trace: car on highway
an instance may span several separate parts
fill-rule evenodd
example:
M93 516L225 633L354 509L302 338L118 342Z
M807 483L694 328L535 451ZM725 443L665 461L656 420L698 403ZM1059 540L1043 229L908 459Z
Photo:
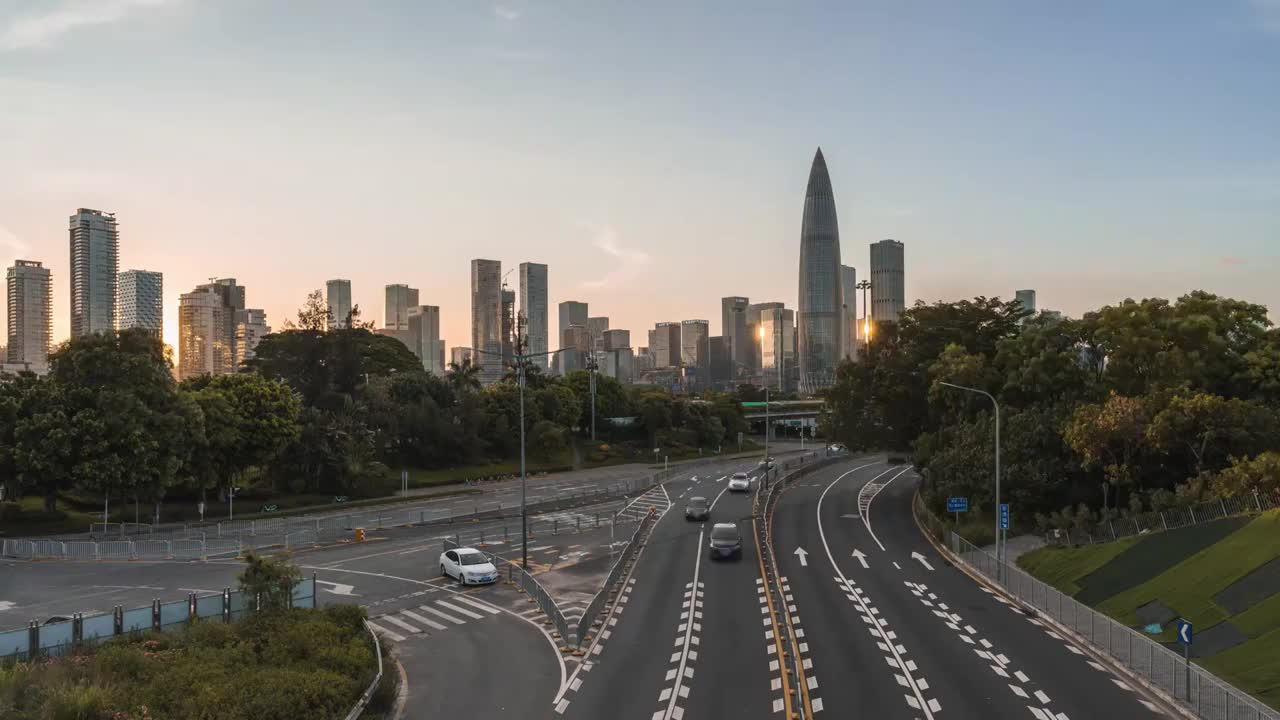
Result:
M751 484L751 480L745 472L736 472L729 478L728 489L732 492L746 492L750 490Z
M741 536L736 525L732 523L718 523L713 526L710 536L709 550L711 559L732 558L739 557L742 550L742 541Z
M458 548L446 551L440 555L440 571L442 576L451 577L464 585L472 585L492 583L498 580L498 572L495 566L485 554L473 548Z
M690 498L686 504L685 513L686 518L692 520L704 520L708 519L710 510L708 500L704 497L695 496Z

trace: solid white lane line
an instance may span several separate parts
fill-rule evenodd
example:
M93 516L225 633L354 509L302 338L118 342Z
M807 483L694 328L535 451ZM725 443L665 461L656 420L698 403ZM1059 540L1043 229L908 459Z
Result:
M370 619L367 624L380 634L384 635L392 640L397 642L404 641L406 638L379 625Z
M491 614L500 614L501 610L483 602L467 597L459 595L455 597L455 600L462 602L482 610Z
M409 610L402 610L401 613L413 620L438 630L442 631L447 629L447 627L420 615Z
M675 677L676 681L668 706L663 716L664 720L671 720L675 715L677 699L682 696L682 688L687 677L692 677L692 668L687 666L695 623L691 622L686 625L679 666ZM703 541L706 531L700 531L698 542L695 549L695 569L691 588L695 590L699 588L700 561L702 557ZM679 713L683 716L683 708ZM691 609L695 603L690 603ZM687 696L687 691L683 694Z
M455 624L461 625L466 623L465 621L445 613L433 607L425 605L421 605L420 608L445 619Z
M378 618L380 620L391 623L413 634L420 633L420 629L393 616L388 615Z
M902 658L894 643L887 637L882 623L874 623L872 632L879 635L888 645L898 668L902 670L913 694L927 720L933 720L934 706L926 701L909 667L914 667L914 662L910 666ZM817 505L816 516L820 539L833 570L846 590L850 591L853 585L846 577L835 560L826 538L821 517L821 509L827 493L844 478L858 470L879 463L871 463L845 472L830 483L821 494ZM856 601L868 619L873 616L860 594L855 594ZM872 481L894 470L890 468L871 480Z
M879 485L876 491L868 498L866 506L862 513L862 518L865 526L868 532L883 552L885 548L873 531L871 526L870 515L871 507L874 500L883 490L887 486L911 468L907 466L887 481ZM873 478L872 482L877 479Z
M483 619L483 616L479 614L442 600L437 600L436 604L447 609L473 619Z
M708 507L708 514L713 510L715 505L728 489L727 484L716 496Z

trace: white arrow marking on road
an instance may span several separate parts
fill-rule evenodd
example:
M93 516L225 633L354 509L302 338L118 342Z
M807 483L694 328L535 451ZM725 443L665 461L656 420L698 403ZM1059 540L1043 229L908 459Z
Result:
M317 583L324 585L332 586L332 589L322 588L323 591L336 595L351 596L359 596L351 592L355 587L352 585L326 581L316 580Z
M845 514L841 515L842 518L853 519L860 519L862 515L855 513L850 514Z
M859 550L855 549L852 553L852 556L858 559L864 569L869 569L869 566L865 558L865 554Z
M918 552L912 552L912 558L919 561L924 567L930 571L933 571L934 569L922 554Z
M802 548L797 548L794 554L798 556L802 567L807 567L807 552Z
M0 612L8 610L18 606L15 603L8 601L0 601Z

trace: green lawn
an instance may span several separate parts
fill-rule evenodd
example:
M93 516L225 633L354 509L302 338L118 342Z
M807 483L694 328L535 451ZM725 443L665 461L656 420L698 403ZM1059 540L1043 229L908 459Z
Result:
M1280 626L1269 632L1234 648L1197 662L1214 674L1251 693L1274 708L1280 708L1280 653L1276 649L1280 644Z
M1074 595L1081 590L1080 581L1086 576L1098 570L1139 542L1140 538L1130 538L1124 540L1075 548L1044 547L1023 555L1018 560L1019 565L1039 579L1070 595Z
M1111 597L1098 605L1099 609L1130 625L1138 623L1134 610L1150 601L1158 599L1200 627L1207 628L1228 618L1228 613L1213 602L1213 596L1261 565L1280 555L1280 511L1271 511L1255 518L1245 526L1206 549L1200 551L1149 581Z

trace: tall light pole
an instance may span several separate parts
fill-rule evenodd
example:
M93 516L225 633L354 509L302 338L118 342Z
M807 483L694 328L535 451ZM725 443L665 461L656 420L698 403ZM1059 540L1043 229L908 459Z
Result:
M766 422L764 430L765 439L764 446L764 457L766 474L768 472L769 466L768 457L769 459L768 447L770 431L770 406L769 389L766 381L764 384L766 399ZM760 327L758 331L762 346L765 338L764 328ZM775 356L777 355L775 346Z
M1000 410L998 402L994 396L987 392L979 389L958 385L951 383L939 381L941 385L985 396L993 403L995 415L995 450L994 455L995 477L995 523L998 567L998 580L999 578L999 565L1003 562L1005 554L1004 544L1001 539L1002 535L1000 519Z
M598 360L596 351L593 350L590 354L587 367L590 372L589 386L591 399L591 438L593 442L596 440L596 373L598 369ZM601 352L609 352L614 353L614 373L618 372L617 352L624 350L633 350L631 346L607 349Z
M869 345L871 334L870 317L870 310L867 299L867 294L872 285L868 279L864 279L855 285L855 288L863 291L864 327L864 343Z
M526 438L524 407L524 393L526 382L526 362L530 359L559 353L569 348L562 348L554 351L526 354L517 352L512 358L516 364L517 378L519 390L520 434L521 513L522 541L522 565L527 571L528 565L527 499ZM502 353L496 353L466 347L474 353L503 357ZM524 343L521 338L518 342L518 348L524 348Z

